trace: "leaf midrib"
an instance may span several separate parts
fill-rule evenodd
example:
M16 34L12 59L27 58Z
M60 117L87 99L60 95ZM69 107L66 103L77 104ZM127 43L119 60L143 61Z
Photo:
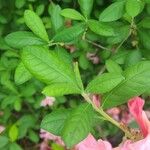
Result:
M143 74L148 70L146 69L140 73L136 74L130 78L126 80L125 80L113 89L104 100L102 104L102 108L104 106L108 98L109 97L110 97L113 92L117 89L118 89L120 85L121 87L123 83L124 85L124 83L129 81L130 80L143 73Z

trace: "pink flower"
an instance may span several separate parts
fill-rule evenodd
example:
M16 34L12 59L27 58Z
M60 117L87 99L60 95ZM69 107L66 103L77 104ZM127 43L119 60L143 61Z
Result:
M76 150L112 150L112 147L110 143L106 141L100 140L96 141L96 140L90 133L87 138L82 141L76 146Z
M0 133L2 133L5 129L5 127L1 125L0 126Z
M87 58L92 61L93 64L98 64L100 61L99 57L95 55L97 54L95 53L87 53Z
M119 121L120 119L119 120L119 115L121 112L121 110L119 108L115 107L110 109L109 110L108 108L107 113L112 116L115 120Z
M49 141L45 140L41 143L40 144L40 150L51 150L48 144L48 142Z
M147 136L147 137L143 139L133 143L130 141L126 141L124 144L120 149L121 150L150 150L150 135Z
M130 99L128 103L129 110L130 112L136 120L138 124L140 127L140 129L144 137L146 137L149 133L150 135L150 122L147 117L145 112L143 111L144 101L144 100L139 97L135 97L131 99Z
M150 122L147 117L145 112L143 111L144 101L144 100L139 97L135 97L131 99L130 99L128 103L129 110L132 115L133 115L140 127L141 132L145 138L141 140L134 142L133 142L129 140L124 143L122 147L120 147L120 150L149 150L150 148Z
M44 139L45 140L49 140L53 141L58 144L64 146L64 142L62 141L61 137L57 136L46 131L42 129L41 128L40 134L40 138Z
M46 97L45 99L41 101L41 106L45 107L46 106L52 106L55 100L55 98L53 97Z

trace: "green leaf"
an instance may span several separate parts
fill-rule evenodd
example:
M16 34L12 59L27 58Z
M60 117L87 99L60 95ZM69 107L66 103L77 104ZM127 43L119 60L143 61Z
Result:
M86 138L89 133L90 133L93 123L93 117L94 115L93 110L91 105L87 104L82 104L74 110L72 112L66 121L64 127L62 131L62 138L68 148L70 148L81 141L85 138Z
M52 1L51 4L49 6L49 13L51 17L52 26L55 32L57 32L64 24L63 17L60 15L61 11L61 7L59 5L55 5Z
M16 48L20 49L28 45L45 45L46 43L41 39L35 36L33 33L25 31L19 31L15 32L8 34L5 38L6 43L10 46L14 48Z
M90 64L88 59L87 58L85 53L81 53L83 54L80 54L79 61L79 66L83 69L85 70L88 69L89 65Z
M39 4L41 5L37 6L36 10L36 14L40 15L39 16L43 14L44 13L45 5L43 4Z
M44 94L47 96L62 96L68 94L80 94L82 90L83 91L84 90L82 81L80 75L77 63L75 63L74 66L74 70L76 77L76 81L78 86L80 90L77 90L75 86L75 88L73 87L72 86L72 82L71 84L69 83L54 83L50 85L46 86L42 92ZM61 58L63 58L62 56Z
M100 21L104 22L108 22L115 21L121 18L123 15L125 11L124 7L125 5L125 1L123 0L124 1L119 1L112 4L105 9L104 10L100 15L99 18Z
M86 91L91 93L102 94L108 92L117 86L120 82L124 80L124 78L121 74L113 73L105 73L103 74L98 76L93 80L89 83L86 89Z
M150 0L145 0L145 4L146 3L150 4Z
M52 143L51 146L52 150L64 150L66 149L62 146L55 143Z
M60 135L64 126L65 121L66 121L69 116L71 112L70 110L64 109L58 109L49 114L45 116L41 123L41 128L55 135Z
M129 52L126 58L125 63L125 67L128 67L136 64L142 60L142 55L140 50L131 50L133 51Z
M63 9L61 12L61 15L67 18L70 18L74 20L84 20L84 18L79 12L74 9L66 8L67 9Z
M9 130L9 136L12 142L16 141L18 137L18 129L16 125L12 125Z
M107 39L108 44L113 45L119 43L120 43L129 36L130 28L130 26L128 25L124 25L124 24L120 26L114 26L114 32L115 36L109 37Z
M144 48L148 50L149 48L150 50L150 43L149 45L150 41L150 31L148 30L139 30L139 36L141 43L144 47Z
M114 32L113 28L108 25L105 24L95 20L89 20L88 23L89 28L94 32L97 34L104 36L114 36Z
M26 1L24 0L15 0L15 6L19 9L20 9L25 5Z
M81 11L85 17L89 18L90 15L93 7L93 0L78 0L78 2L80 6Z
M8 138L4 136L0 136L0 148L4 148L4 146L5 146L9 143L9 139Z
M85 28L85 24L77 24L77 25L67 28L59 32L55 35L53 39L55 43L56 42L70 42L74 40L80 35L84 32Z
M143 4L141 0L126 0L126 10L128 14L132 17L136 17L141 11L141 9L143 5L141 4Z
M38 143L39 141L39 134L36 132L32 130L29 131L29 135L28 135L30 140L35 143Z
M76 92L79 92L80 90L77 85L74 72L73 69L73 67L68 61L66 56L66 61L64 57L64 60L62 59L57 51L50 51L46 48L37 46L27 46L29 47L25 47L22 54L22 60L26 68L38 79L50 85L55 84L66 85L64 84L73 85L69 88L73 90L76 89ZM53 88L55 88L55 85L53 85ZM58 91L53 91L56 92Z
M24 150L20 147L21 146L16 143L11 143L9 146L9 150Z
M121 73L122 72L122 68L114 61L110 59L108 61L107 59L105 66L106 64L106 70L107 68L108 72L113 73Z
M74 71L76 76L76 80L79 87L82 91L84 91L84 87L83 84L80 73L77 61L74 65Z
M24 19L27 26L38 36L42 39L47 42L49 41L48 35L46 31L43 23L39 16L34 12L30 10L26 10L24 13Z
M131 97L138 96L145 92L146 90L150 88L150 80L149 75L150 77L150 61L144 61L139 63L134 66L128 68L123 72L125 79L126 80L124 80L108 93L104 95L103 100L103 106L104 108L108 108L116 106L124 103L128 101L127 100L131 98Z
M21 62L17 67L15 71L15 78L14 76L15 80L15 83L18 84L22 84L27 81L31 79L32 76L29 71L25 68L23 63Z
M143 19L139 24L139 26L144 27L142 28L150 29L150 17L147 17L143 18Z
M47 86L43 89L42 93L47 96L52 96L56 97L57 96L61 96L71 94L79 94L82 92L79 90L77 90L77 88L72 86L72 83L55 83L51 84Z

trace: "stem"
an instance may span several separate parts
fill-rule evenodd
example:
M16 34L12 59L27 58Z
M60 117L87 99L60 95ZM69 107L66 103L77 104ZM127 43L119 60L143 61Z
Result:
M118 51L119 49L130 36L132 34L132 30L136 27L133 26L135 25L134 22L134 18L132 18L132 19L129 32L127 36L118 46L115 50L114 53Z
M84 93L82 95L87 102L92 105L93 109L96 111L108 121L110 122L123 131L128 138L132 139L132 134L126 129L121 126L121 124L109 116L102 108L102 107L99 108L93 104L88 94Z
M84 40L93 45L104 50L111 50L109 49L108 48L96 43L85 38Z

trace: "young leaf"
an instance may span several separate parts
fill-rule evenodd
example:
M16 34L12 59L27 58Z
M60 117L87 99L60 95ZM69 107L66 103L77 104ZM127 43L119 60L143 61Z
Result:
M41 5L37 6L36 10L36 14L40 16L41 15L45 12L44 11L45 7L44 4L39 4Z
M100 21L105 22L109 22L114 21L120 19L123 15L125 11L124 6L125 8L125 1L123 0L122 1L118 1L112 4L105 9L104 10L100 15L99 18Z
M46 31L43 23L39 16L34 12L30 10L26 10L24 13L24 19L27 26L38 36L42 39L47 42L49 41L48 35Z
M12 125L10 129L9 130L9 136L12 142L16 141L18 137L18 129L16 125Z
M61 31L55 35L53 39L55 43L56 42L70 42L74 40L80 35L84 32L85 28L85 24L78 24L72 27L68 28L67 28Z
M25 68L23 63L21 62L17 67L15 73L15 78L14 76L16 84L22 84L27 81L31 79L32 76L29 71Z
M52 96L56 97L57 96L61 96L71 94L80 94L81 92L81 90L78 90L77 87L73 87L72 84L73 83L55 83L51 84L45 87L43 91L41 92L47 96Z
M103 107L105 108L109 108L114 107L121 104L125 103L126 101L132 97L141 95L143 93L148 89L150 88L150 77L149 79L150 73L150 61L144 61L139 63L134 66L132 66L124 71L124 74L125 80L124 80L108 93L104 95L103 100Z
M89 20L88 23L89 28L94 32L97 34L104 36L113 36L114 35L114 31L113 28L105 24L95 20Z
M74 110L72 112L65 122L65 124L62 131L62 138L68 148L70 148L81 141L82 140L90 133L93 123L93 117L94 115L93 110L91 105L87 104L82 104Z
M122 71L121 67L114 61L110 59L106 61L106 64L105 64L108 71L108 72L113 73L121 73Z
M142 1L140 0L127 0L126 3L126 10L128 14L132 17L136 17L141 11L142 5Z
M49 114L45 116L41 123L41 128L55 135L60 135L64 126L65 121L66 121L69 116L71 112L70 110L64 109L59 109L57 110L56 110Z
M15 32L8 34L5 38L6 43L11 47L20 49L28 45L45 45L46 43L41 39L35 36L33 33L25 31L19 31Z
M44 82L47 84L59 84L60 82L63 86L66 82L66 85L73 85L69 87L74 91L75 88L78 93L80 89L78 87L76 81L75 76L72 65L68 63L67 57L63 59L59 56L58 52L50 51L46 48L37 46L27 46L29 47L25 47L22 54L22 60L25 66L35 77ZM53 90L55 89L55 85L53 86Z
M89 18L90 15L93 7L93 0L78 0L78 2L80 6L81 11L85 17Z
M64 23L63 18L60 14L61 12L61 7L59 5L55 5L52 1L51 4L49 6L49 13L51 17L52 27L56 33L61 27L62 27Z
M63 9L61 12L61 15L67 18L69 18L75 20L84 20L84 18L79 12L74 9L66 8L67 9Z
M117 86L120 82L124 80L124 78L121 74L113 73L105 73L101 75L96 77L96 78L89 83L86 89L87 92L91 93L102 94L108 92Z
M89 66L89 64L90 64L88 59L87 58L85 53L81 53L83 54L80 54L79 61L79 65L82 69L86 70Z

